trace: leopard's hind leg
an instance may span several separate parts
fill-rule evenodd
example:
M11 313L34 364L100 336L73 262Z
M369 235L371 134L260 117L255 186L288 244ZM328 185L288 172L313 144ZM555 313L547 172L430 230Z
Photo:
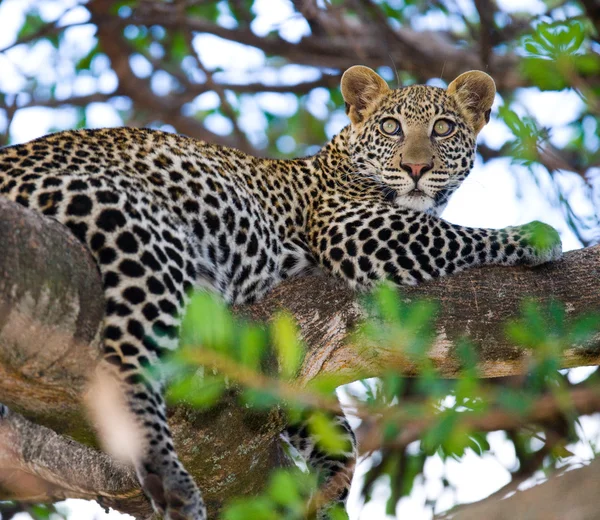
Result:
M356 449L356 438L344 414L340 412L340 414L332 414L330 418L338 430L342 441L340 449L335 451L327 451L320 446L320 438L310 431L307 422L303 422L289 426L282 434L282 438L293 446L304 459L309 469L317 474L319 486L319 492L315 498L317 507L316 518L320 520L325 520L329 518L328 512L335 506L345 507L351 483L357 456Z

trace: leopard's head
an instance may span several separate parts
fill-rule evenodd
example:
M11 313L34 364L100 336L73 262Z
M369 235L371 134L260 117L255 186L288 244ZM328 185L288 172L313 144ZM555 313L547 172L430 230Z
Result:
M342 77L341 88L350 122L349 151L353 165L353 177L355 181L365 178L380 183L398 206L439 214L446 205L449 197L464 180L472 168L475 156L476 136L488 121L495 94L495 84L490 76L480 71L466 72L451 82L447 89L421 85L410 86L394 90L389 88L386 82L372 70L363 66L356 66L347 70Z

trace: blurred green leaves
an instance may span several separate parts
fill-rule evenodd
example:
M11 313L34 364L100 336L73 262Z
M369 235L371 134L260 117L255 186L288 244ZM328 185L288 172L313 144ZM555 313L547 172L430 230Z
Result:
M257 497L235 499L227 506L221 516L222 520L246 520L250 519L257 520L305 520L311 499L317 492L318 488L315 476L310 474L302 473L298 470L289 470L277 469L270 476L265 491L261 496ZM332 517L332 520L346 518L348 516Z
M396 349L417 361L424 359L433 338L435 331L434 323L436 310L436 305L432 301L422 300L408 303L402 300L401 291L390 284L382 284L364 299L363 304L371 319L365 322L358 330L359 334L369 338L377 344Z
M536 85L545 90L560 90L569 87L572 83L574 73L586 76L591 76L600 70L600 56L589 48L591 29L591 25L578 20L568 20L570 21L542 22L537 24L534 31L522 39L522 44L527 56L523 63L523 71Z
M558 370L565 348L582 345L600 331L600 316L591 314L572 318L563 304L552 301L543 306L533 300L524 302L520 316L506 324L506 336L517 346L531 351L528 374L517 387L498 388L494 383L478 378L478 349L466 339L457 340L454 354L463 374L456 380L442 379L428 360L428 353L433 343L437 305L425 301L407 301L397 288L384 284L363 299L369 318L359 328L355 337L394 350L412 360L420 368L418 377L405 378L391 368L378 379L366 381L348 393L350 410L364 421L372 422L369 446L380 449L383 457L375 459L366 477L363 495L368 499L376 482L386 478L393 488L386 509L393 511L398 500L410 492L430 456L460 460L469 451L481 457L491 450L487 435L486 420L498 425L499 417L517 417L517 424L525 424L537 401L547 395L555 396L563 411L561 430L573 440L576 415L572 413L568 388ZM342 430L332 418L333 406L329 395L336 387L335 379L315 382L300 390L293 385L306 351L290 314L280 313L266 326L233 317L224 303L209 293L193 294L180 331L184 347L175 353L167 366L176 376L168 397L203 408L215 405L228 389L235 390L243 404L260 410L276 406L286 411L292 423L305 423L323 453L341 454L350 448ZM257 497L233 500L222 515L225 520L243 518L302 519L321 483L314 475L278 470L271 476L264 493ZM555 463L570 454L564 443L554 441L551 450ZM539 437L534 425L527 435L532 439ZM317 403L323 403L325 408L320 410Z
M281 376L285 379L292 379L297 373L303 360L305 349L299 340L299 332L293 319L289 314L285 313L276 316L271 328L274 346L276 350L279 363L280 371Z

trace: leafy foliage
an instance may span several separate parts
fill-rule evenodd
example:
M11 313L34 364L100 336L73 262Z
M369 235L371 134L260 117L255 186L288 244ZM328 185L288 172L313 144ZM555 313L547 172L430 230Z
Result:
M578 440L577 417L571 404L570 392L575 388L558 369L565 350L579 344L581 348L600 331L600 315L570 317L561 303L553 301L545 308L532 301L524 301L521 316L506 324L506 333L515 345L531 350L528 376L502 386L493 380L481 380L477 370L478 358L476 348L465 340L459 342L455 355L462 368L462 377L453 381L440 378L427 356L434 339L436 307L427 301L405 302L397 289L384 284L363 301L370 317L357 331L361 338L395 349L418 366L419 376L407 379L392 370L376 380L367 380L348 388L348 409L369 428L363 444L368 451L375 450L362 492L367 501L371 498L375 484L387 481L391 490L387 510L392 515L398 501L409 494L423 474L427 459L434 458L460 460L469 452L481 457L493 453L486 434L507 420L515 445L526 460L546 453L531 470L542 469L547 472L567 463L572 454L565 446ZM282 314L267 327L236 320L221 302L203 292L194 295L180 333L186 347L173 354L170 367L178 376L169 393L171 398L204 407L215 405L226 388L235 388L244 404L262 409L277 406L289 413L291 420L307 419L310 429L320 440L320 449L333 453L347 449L329 414L331 384L320 386L318 382L299 392L291 381L300 367L303 349L291 317ZM303 518L319 488L315 476L295 470L276 470L261 496L234 500L223 513L224 520L235 520L251 510L253 518ZM550 422L534 420L537 405L545 399L555 399L558 406ZM533 440L542 440L540 447L532 448ZM324 403L324 411L314 407L313 403ZM265 363L270 357L276 364ZM590 386L592 380L579 385Z

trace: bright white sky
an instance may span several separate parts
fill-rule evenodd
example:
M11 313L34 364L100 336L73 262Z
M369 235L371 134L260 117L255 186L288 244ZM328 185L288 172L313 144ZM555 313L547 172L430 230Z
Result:
M541 169L534 178L527 170L511 165L508 159L476 164L474 171L452 199L444 215L450 222L472 226L497 228L525 223L535 219L545 221L560 230L565 249L581 247L547 193L553 193L551 183ZM410 497L403 499L397 510L397 518L429 520L432 514L424 507L425 499L439 496L442 489L442 476L457 486L456 496L446 491L439 502L441 511L457 503L482 499L509 481L507 468L514 468L517 462L511 445L500 431L487 435L497 457L468 454L460 462L451 460L445 463L435 456L426 465L426 478L416 485ZM83 25L66 30L65 45L61 46L62 57L56 61L49 46L38 45L31 51L17 47L0 56L0 88L17 94L23 86L22 72L39 74L42 82L54 83L56 77L65 79L57 90L57 96L84 95L97 91L110 93L116 86L116 78L105 59L96 60L93 65L100 74L99 80L90 77L71 82L73 57L85 55L94 44L94 31L91 26ZM195 46L208 69L219 67L225 70L221 77L238 81L259 80L276 84L315 79L319 73L311 67L289 66L278 69L264 69L265 57L261 51L207 35L196 37ZM544 125L552 128L552 140L559 145L568 139L570 130L565 126L577 117L583 105L575 92L540 92L535 89L525 89L517 97L522 114L532 114ZM289 41L296 41L309 32L306 21L296 16L289 0L260 0L255 3L256 18L252 27L259 34L266 34L275 27ZM13 43L24 13L29 6L37 4L45 18L53 21L64 11L81 3L76 0L2 0L0 4L0 50ZM295 96L266 93L243 101L241 127L251 132L254 144L264 145L266 121L259 108L284 117L296 112L297 102ZM69 127L76 123L74 110L27 109L18 112L10 129L14 142L21 142L43 135L52 129ZM388 492L383 484L374 493L375 500L364 508L359 505L358 488L351 495L349 508L352 520L373 520L386 518L383 505ZM94 127L122 125L118 110L128 108L126 99L110 104L94 104L87 109L88 125ZM569 188L569 199L579 210L593 216L593 210L584 195L584 184L575 174L563 173L560 180ZM72 511L70 518L80 520L124 517L114 512L107 516L95 503L68 501L64 507ZM504 124L494 119L481 133L481 140L492 146L500 146L510 135ZM546 9L542 0L496 0L504 10L540 12ZM308 107L316 117L325 118L328 92L317 90L310 95ZM218 97L212 92L197 97L188 109L209 109L218 106ZM596 444L600 438L598 418L582 418L586 438ZM229 124L222 116L212 115L204 123L215 133L229 133ZM86 9L74 8L60 21L64 25L85 22L88 18ZM332 115L327 126L327 134L332 137L348 122L343 112ZM437 28L448 23L447 18L431 16L414 22L420 27ZM594 456L590 444L579 443L573 450L582 462ZM141 77L150 75L149 63L140 57L132 64ZM151 83L158 91L170 91L169 78L154 76ZM284 139L277 143L282 153L294 145ZM471 1L460 0L459 4L466 13L473 9ZM370 463L368 459L358 467L357 478L364 474ZM7 120L0 110L0 131ZM584 368L571 377L583 377ZM225 14L221 23L229 23ZM502 101L497 99L495 110Z

